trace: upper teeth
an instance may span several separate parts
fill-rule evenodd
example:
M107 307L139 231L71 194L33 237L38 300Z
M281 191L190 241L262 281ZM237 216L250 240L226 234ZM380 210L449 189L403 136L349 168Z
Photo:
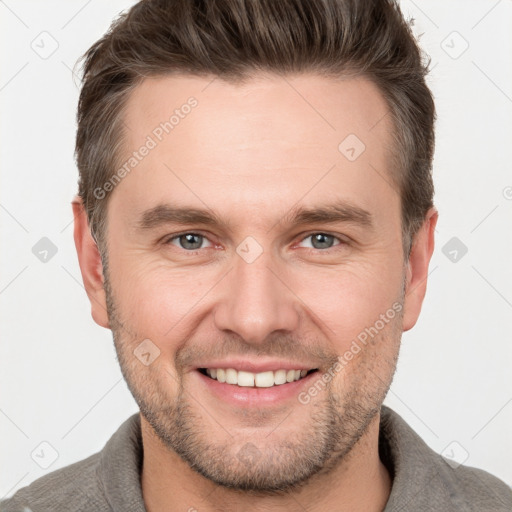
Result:
M238 371L232 368L226 369L213 369L207 368L206 372L210 377L217 380L222 383L227 383L247 387L271 387L274 385L279 385L299 379L307 374L308 370L287 370L283 369L275 371L267 371L255 374L247 371Z

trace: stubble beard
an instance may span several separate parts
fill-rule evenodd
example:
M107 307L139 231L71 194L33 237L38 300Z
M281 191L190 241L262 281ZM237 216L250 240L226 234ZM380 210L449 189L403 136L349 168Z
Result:
M161 443L184 460L193 470L221 487L257 496L276 496L295 492L314 479L331 472L342 463L349 460L352 449L364 435L380 410L395 373L402 329L402 312L361 352L357 357L361 357L357 371L353 373L349 388L337 393L334 382L306 406L297 402L294 408L310 407L307 424L292 436L283 430L293 419L295 408L270 436L260 438L265 442L248 441L229 434L229 425L223 426L198 405L203 397L191 395L184 387L182 378L172 380L168 371L143 366L132 353L140 341L126 322L121 322L108 277L107 267L104 266L105 291L108 315L116 350L122 373L142 415L151 426ZM384 343L392 343L394 348L386 352L386 358L372 357L372 350ZM179 388L175 399L169 397L168 391L173 384ZM211 437L212 427L218 431Z

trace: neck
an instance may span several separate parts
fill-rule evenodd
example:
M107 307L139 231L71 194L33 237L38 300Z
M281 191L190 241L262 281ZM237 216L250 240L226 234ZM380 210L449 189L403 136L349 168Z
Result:
M379 459L378 441L380 415L376 415L366 432L347 455L329 472L317 475L295 493L278 496L258 496L221 487L192 470L177 454L165 447L141 414L141 422L144 456L141 480L142 492L147 512L199 511L204 512L233 512L241 510L264 511L268 510L300 512L306 509L312 512L328 510L359 512L383 512L390 493L392 482L388 471Z

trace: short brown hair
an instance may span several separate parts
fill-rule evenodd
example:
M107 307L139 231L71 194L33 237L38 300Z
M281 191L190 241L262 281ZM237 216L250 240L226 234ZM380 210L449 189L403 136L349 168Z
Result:
M431 171L434 146L435 109L432 95L425 81L430 60L425 59L395 0L142 0L114 21L108 32L87 51L83 58L83 81L77 113L78 126L75 152L79 173L79 195L83 201L91 229L100 249L104 246L108 197L98 199L94 191L111 178L119 164L124 132L122 115L129 93L146 77L178 73L199 76L216 76L239 83L261 70L280 74L310 72L325 76L361 75L373 81L386 99L393 124L394 151L392 179L401 196L403 246L405 256L409 255L413 237L421 226L428 210L433 204L434 190Z

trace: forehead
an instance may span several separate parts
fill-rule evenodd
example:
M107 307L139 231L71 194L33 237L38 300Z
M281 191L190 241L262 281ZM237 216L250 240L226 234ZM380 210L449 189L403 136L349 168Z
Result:
M133 90L124 110L125 133L122 164L144 146L150 147L116 187L112 199L123 193L124 203L137 211L171 200L181 202L185 196L198 205L209 197L214 209L216 198L229 198L229 203L238 207L267 204L278 205L297 201L304 196L304 204L316 202L314 197L346 195L347 200L367 207L388 195L397 195L390 185L391 128L387 104L376 86L365 78L332 79L314 75L287 76L259 75L241 84L230 83L217 77L171 76L146 79Z
M211 159L231 143L252 143L253 147L260 146L291 145L297 151L326 146L337 148L337 143L348 134L354 134L367 145L387 143L385 137L389 121L387 105L376 85L364 78L343 78L335 79L307 74L285 77L270 75L259 75L240 84L229 82L217 77L174 76L147 78L134 89L127 103L124 119L128 129L127 145L132 146L149 134L153 133L162 123L171 122L173 138L181 135L187 142L192 131L197 143L195 149L207 148ZM225 133L231 137L212 154L210 144L218 142ZM192 97L198 105L190 110L187 104ZM258 135L260 139L254 140L253 135Z

